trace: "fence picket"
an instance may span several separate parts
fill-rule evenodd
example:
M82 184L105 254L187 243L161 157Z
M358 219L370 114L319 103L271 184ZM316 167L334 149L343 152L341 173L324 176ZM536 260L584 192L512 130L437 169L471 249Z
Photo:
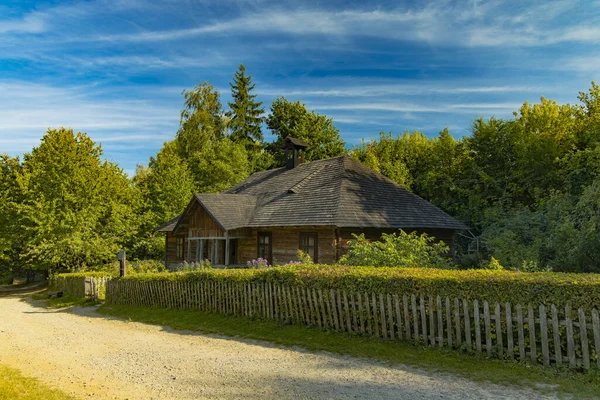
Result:
M567 332L567 354L569 361L570 366L575 367L576 365L575 345L574 340L574 333L572 321L571 316L571 308L569 303L565 308L565 320Z
M582 360L584 369L589 370L590 366L589 346L585 312L582 308L578 308L578 316L580 332L581 342Z
M316 312L317 323L320 328L324 325L322 325L321 314L318 301L317 294L316 290L313 288L312 290L313 302Z
M416 298L415 294L411 294L411 303L412 309L411 307L413 319L414 338L415 342L419 340L418 317L417 311Z
M441 297L438 295L436 299L436 305L437 307L436 311L437 315L438 333L438 346L443 348L444 344L443 319L443 311Z
M592 312L592 322L594 339L595 349L597 357L597 365L600 369L600 317L597 309L593 307Z
M454 313L456 336L456 344L458 348L460 348L462 343L460 312L459 301L455 296L454 301Z
M386 339L388 338L387 326L384 301L384 298L382 293L380 293L379 298L380 310L380 314L381 330L383 338Z
M343 297L345 312L347 325L347 329L348 333L353 331L350 313L350 308L348 300L348 298L346 290L344 290L343 293Z
M477 299L475 299L473 303L474 311L474 317L475 333L476 345L476 349L478 353L481 353L482 349L481 334L481 329L480 316L479 303Z
M519 356L521 361L525 360L526 356L524 336L524 327L523 312L521 304L517 304L517 318L518 332L519 352Z
M394 330L395 332L393 314L392 302L392 298L390 294L388 292L387 297L387 307L388 319L389 331L390 339L394 341L395 337Z
M397 295L393 295L394 300L394 304L396 313L395 315L396 319L396 323L397 333L399 339L403 339L402 320L400 309L399 299Z
M532 361L537 362L537 342L535 330L535 320L534 309L530 303L528 306L528 327L530 342L530 357Z
M353 331L358 332L360 328L359 329L357 314L356 300L353 292L350 295L350 301L352 305L352 309L353 327Z
M429 333L430 339L429 337L430 344L433 348L434 347L436 346L436 342L435 331L436 333L435 324L435 315L433 297L428 295L429 322Z
M463 310L465 325L465 341L468 349L471 350L472 348L472 334L470 324L470 317L468 305L468 301L463 299Z
M342 307L342 297L341 292L338 288L336 295L337 299L337 303L338 313L340 325L340 330L344 331L346 325L344 320L345 320L344 310Z
M511 305L508 301L505 304L505 311L507 331L507 352L510 359L514 361L514 338L513 327L512 322L513 324L513 319Z
M497 301L495 304L495 320L497 347L498 355L501 359L503 356L503 352L504 348L503 343L502 322L501 315L501 306Z
M421 294L419 298L421 318L422 332L422 338L424 343L427 344L428 340L427 324L427 320L425 302L423 295Z
M373 323L375 330L375 336L379 338L380 336L380 329L379 325L376 301L375 293L372 293L372 311Z
M358 309L358 316L360 324L360 332L364 334L366 330L365 327L365 319L363 311L362 298L362 297L361 293L357 293Z
M370 336L372 334L371 319L371 315L369 301L368 295L365 292L364 299L364 303L366 311L367 332Z
M545 306L543 304L539 306L540 332L541 330L541 347L543 362L543 364L547 366L550 364L549 349L548 340L547 319L547 315Z
M486 300L483 304L484 308L484 313L485 335L486 347L487 355L491 357L492 351L491 325L491 324L489 304Z
M411 338L411 331L409 314L408 303L408 299L406 294L404 294L403 297L403 304L404 318L405 326L406 338L410 340Z
M553 343L554 347L555 361L557 365L562 365L562 351L561 347L562 343L560 336L560 323L556 306L552 303L551 308L552 321L553 329Z
M445 300L446 312L446 317L447 335L448 347L452 348L453 346L452 324L451 310L450 307L450 301L448 297L447 296Z

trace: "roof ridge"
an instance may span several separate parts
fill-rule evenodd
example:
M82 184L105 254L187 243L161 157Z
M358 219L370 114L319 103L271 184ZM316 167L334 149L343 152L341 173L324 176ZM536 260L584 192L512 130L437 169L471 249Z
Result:
M288 189L288 193L299 193L304 186L317 174L321 172L326 166L322 165L318 166L315 170L311 172L291 187Z

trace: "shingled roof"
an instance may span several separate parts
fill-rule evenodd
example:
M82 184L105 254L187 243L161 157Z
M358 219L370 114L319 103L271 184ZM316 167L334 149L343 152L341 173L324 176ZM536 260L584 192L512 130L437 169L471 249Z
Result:
M297 226L326 226L368 228L431 228L461 230L467 227L438 208L389 179L347 156L333 158L301 164L293 169L280 168L256 173L220 194L197 194L195 197L225 230L243 227Z

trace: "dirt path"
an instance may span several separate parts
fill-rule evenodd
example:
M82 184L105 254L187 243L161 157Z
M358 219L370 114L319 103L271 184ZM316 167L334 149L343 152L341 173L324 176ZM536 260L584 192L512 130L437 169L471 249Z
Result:
M474 382L453 376L429 373L405 367L390 367L380 363L322 353L315 353L278 347L265 343L171 330L165 328L103 317L95 312L95 308L75 309L71 311L48 310L36 302L31 303L16 295L0 297L0 363L20 369L25 375L34 376L80 398L123 399L261 398L394 399L463 399L502 398L527 399L542 398L536 392Z

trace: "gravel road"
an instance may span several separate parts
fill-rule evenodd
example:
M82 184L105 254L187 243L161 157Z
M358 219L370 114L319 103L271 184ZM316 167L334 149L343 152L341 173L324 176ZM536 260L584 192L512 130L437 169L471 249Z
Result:
M27 300L22 296L13 294L0 297L0 363L20 369L26 376L33 376L78 398L121 399L197 399L201 398L240 399L270 398L285 399L527 399L543 398L537 392L475 382L449 375L422 371L403 366L392 367L381 363L323 353L313 353L298 349L281 348L267 343L194 333L104 317L97 313L94 307L68 310L50 310L43 307L41 302Z

